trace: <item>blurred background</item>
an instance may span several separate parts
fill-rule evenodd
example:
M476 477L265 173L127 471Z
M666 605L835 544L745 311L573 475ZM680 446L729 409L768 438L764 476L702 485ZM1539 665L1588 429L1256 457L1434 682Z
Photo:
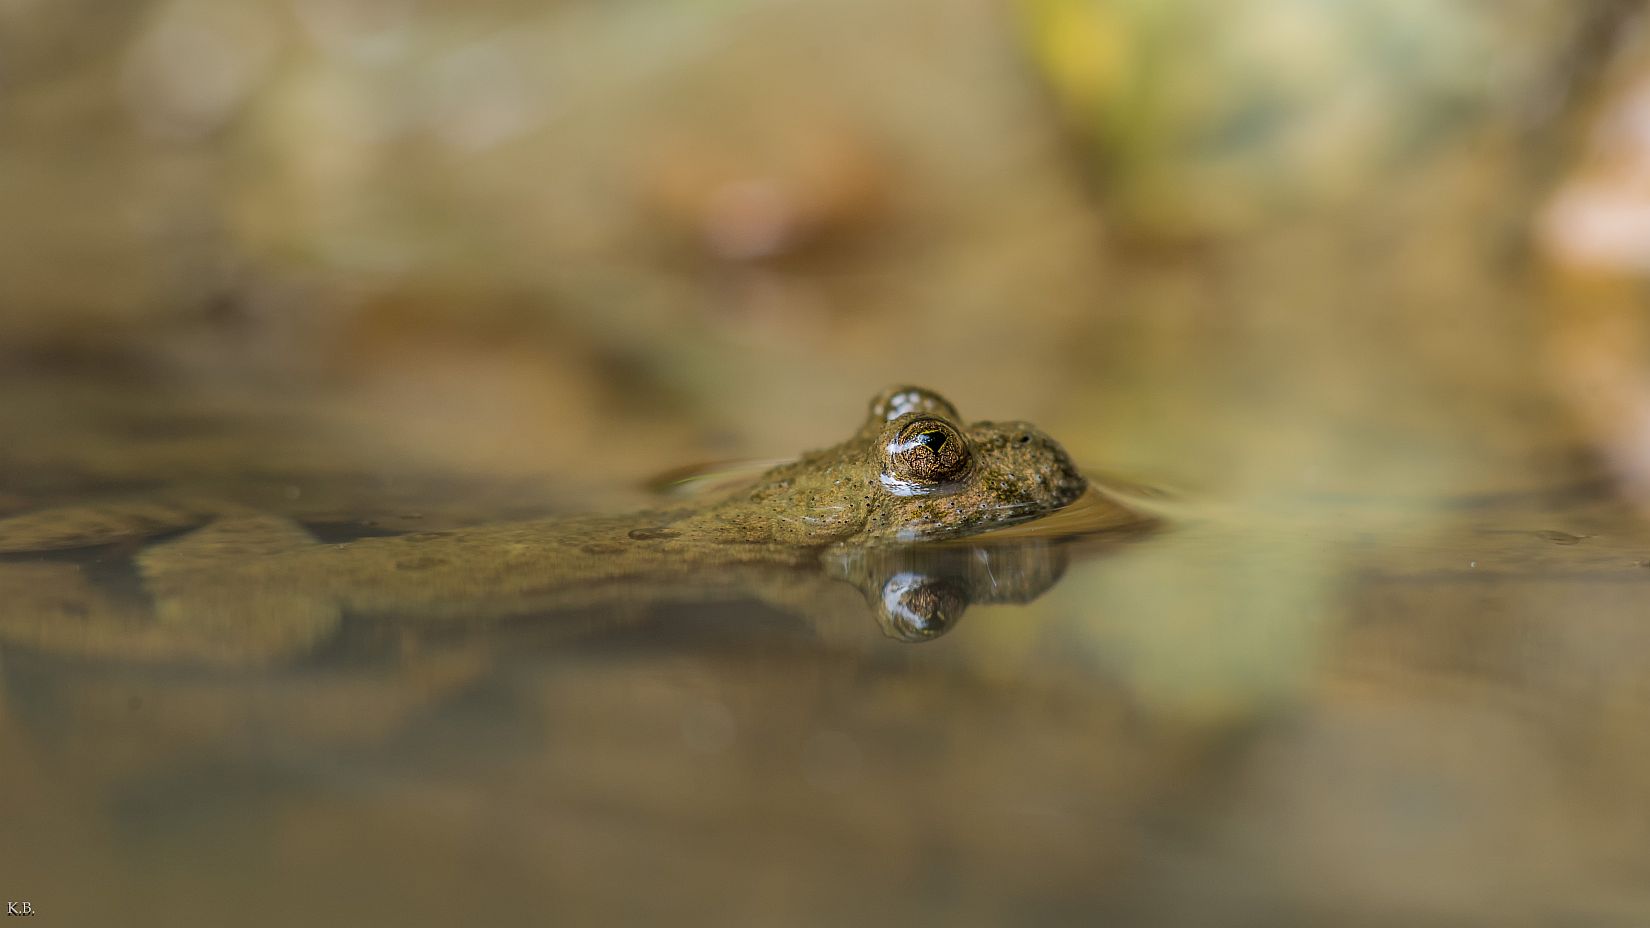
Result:
M913 380L951 393L970 415L1037 419L1086 461L1209 485L1450 488L1525 481L1585 444L1636 475L1642 450L1639 282L1647 264L1645 63L1638 3L1525 0L1505 4L1299 0L1155 3L1043 0L925 4L735 2L427 4L409 0L96 4L8 0L1 6L0 339L8 364L141 371L202 393L260 392L326 409L361 455L450 469L627 478L699 454L782 456L827 440L881 384Z
M648 646L629 639L555 665L489 671L468 651L370 680L187 684L171 705L197 706L107 755L97 748L152 676L74 677L8 656L13 691L7 788L42 833L84 807L57 860L90 854L118 901L197 901L203 920L257 897L257 866L278 864L349 905L326 861L360 859L363 912L415 872L430 888L400 918L434 917L429 898L486 886L502 920L530 910L536 878L575 915L657 916L582 852L592 848L682 871L660 883L701 904L733 884L751 924L944 915L961 924L1106 915L1156 924L1244 923L1642 925L1650 906L1648 629L1636 580L1650 551L1637 514L1650 506L1650 18L1639 0L543 0L135 0L0 0L0 513L135 488L187 485L344 513L379 509L392 480L468 488L472 516L633 503L650 475L699 460L784 457L841 440L882 386L911 381L945 392L968 418L1027 418L1057 437L1087 468L1255 509L1320 511L1351 501L1421 539L1393 547L1293 531L1234 533L1139 553L1084 572L1030 610L891 657L878 640L833 650L740 635ZM457 733L499 705L515 699L493 736L555 720L589 768L539 753L412 790L394 758L448 758L511 740ZM365 698L397 726L458 687L472 696L421 724L420 750L382 748L347 777L302 751L357 738L316 721ZM309 791L281 825L233 826L260 778L179 829L148 830L238 763ZM1548 512L1462 546L1462 508L1579 488L1602 492L1611 529ZM1526 541L1569 558L1600 536L1604 579L1540 559L1469 584L1439 576ZM191 872L130 861L220 842L255 847L203 895ZM737 729L770 746L796 728L807 781L774 780L778 755L700 751ZM660 760L635 731L682 706L688 760ZM152 771L229 733L248 738L189 781ZM562 786L563 818L512 818L542 800L524 769ZM668 845L725 824L736 832L689 866ZM439 810L414 838L387 823L428 803ZM363 806L356 791L387 782L409 790ZM698 668L661 683L659 661Z

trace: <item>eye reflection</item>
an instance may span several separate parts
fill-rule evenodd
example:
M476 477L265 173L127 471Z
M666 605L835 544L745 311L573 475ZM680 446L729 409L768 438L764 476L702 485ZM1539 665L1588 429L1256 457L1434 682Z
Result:
M897 641L913 643L929 642L952 630L970 606L978 604L1027 603L1057 583L1067 564L1067 546L1057 540L1034 538L999 544L910 546L841 550L824 558L826 572L859 588L884 635Z
M952 629L971 601L966 591L957 582L904 571L891 577L883 587L877 618L887 637L906 642L923 642L937 637Z

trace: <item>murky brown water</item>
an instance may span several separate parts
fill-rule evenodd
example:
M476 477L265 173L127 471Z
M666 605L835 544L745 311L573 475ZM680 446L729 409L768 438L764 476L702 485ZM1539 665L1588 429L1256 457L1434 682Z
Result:
M136 646L165 621L137 569L142 543L0 558L0 812L5 890L61 924L521 922L820 924L906 920L982 924L1119 920L1157 924L1641 924L1650 907L1650 621L1650 530L1593 480L1536 490L1420 501L1347 496L1231 503L1209 495L1124 493L1163 516L1156 531L1084 540L1082 512L881 566L877 577L970 577L1006 587L1037 574L1014 603L975 603L941 636L913 644L891 638L866 592L811 570L729 570L510 610L455 592L443 618L351 615L313 641L226 661L176 643L214 630L170 629L156 650ZM90 500L176 494L180 485L261 502L304 522L323 541L479 523L532 508L519 485L345 476L273 462L257 480L198 474L143 484L58 471L15 480L7 499ZM121 432L132 448L209 440L233 449L237 427L156 417ZM97 624L64 590L90 591L134 610L126 621ZM250 591L229 622L304 623Z

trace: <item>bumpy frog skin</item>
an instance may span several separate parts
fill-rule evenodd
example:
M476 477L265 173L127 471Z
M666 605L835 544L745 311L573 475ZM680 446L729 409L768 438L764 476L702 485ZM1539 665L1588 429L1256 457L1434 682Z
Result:
M1036 518L1064 507L1085 494L1087 483L1058 444L1028 423L963 423L951 403L929 390L900 386L875 397L865 423L847 441L769 470L749 485L677 507L625 515L538 520L320 544L290 519L230 505L154 501L33 513L0 520L0 555L84 547L193 528L177 538L150 546L134 557L152 609L121 605L97 593L73 563L11 560L0 573L0 593L11 605L0 613L0 634L13 640L110 656L257 659L301 652L329 635L343 615L438 620L516 615L571 605L643 600L663 595L711 598L752 594L790 606L829 599L847 584L857 589L892 636L919 641L946 630L969 602L1029 600L1056 580L1064 561L1039 554L1022 570L1027 554L915 548L910 543L952 539ZM1118 504L1102 500L1101 521L1122 528L1147 521Z
M978 422L964 428L953 406L936 393L913 387L895 387L874 398L866 421L855 435L837 446L803 455L799 460L770 470L747 489L734 492L702 512L669 516L662 528L700 533L707 538L816 547L900 543L956 537L1035 518L1066 506L1081 496L1088 484L1059 445L1030 424ZM966 460L959 472L930 480L914 480L909 467L911 436L940 432Z

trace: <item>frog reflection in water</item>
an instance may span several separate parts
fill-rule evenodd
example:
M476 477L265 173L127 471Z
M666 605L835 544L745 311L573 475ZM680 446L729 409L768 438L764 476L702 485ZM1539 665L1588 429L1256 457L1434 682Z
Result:
M971 602L1028 602L1054 582L1064 568L1064 552L1046 538L993 547L930 544L1038 518L1088 495L1094 511L1088 530L1143 526L1146 519L1092 491L1059 444L1029 424L980 422L965 426L950 402L926 389L898 386L875 397L867 420L849 440L767 471L750 484L675 507L626 515L548 519L321 544L287 517L219 504L153 502L36 512L0 520L0 552L9 555L76 548L191 528L188 533L145 549L135 558L152 608L121 606L95 592L73 564L49 560L10 563L0 582L11 601L0 635L45 646L77 647L110 655L258 659L301 652L328 636L344 614L414 619L493 617L627 599L751 595L803 610L822 599L819 583L857 588L890 636L921 641L944 632Z

